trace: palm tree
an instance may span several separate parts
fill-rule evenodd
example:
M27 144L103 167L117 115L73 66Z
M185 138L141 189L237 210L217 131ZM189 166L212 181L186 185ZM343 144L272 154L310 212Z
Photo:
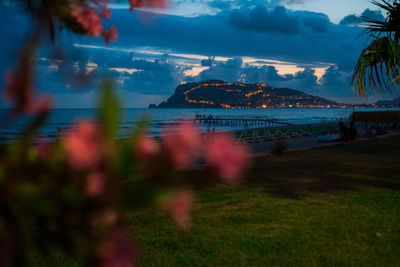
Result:
M359 58L353 73L352 82L352 87L355 91L357 95L365 95L372 94L374 95L388 93L392 95L397 95L400 84L400 0L380 0L383 2L371 1L373 4L386 11L387 16L384 22L366 17L360 17L362 24L371 35L373 39L367 48L363 50Z

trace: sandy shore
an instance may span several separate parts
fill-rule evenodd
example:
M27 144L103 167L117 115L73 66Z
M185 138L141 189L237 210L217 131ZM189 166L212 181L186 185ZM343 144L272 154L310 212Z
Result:
M292 138L285 139L288 148L287 151L291 151L308 150L310 149L326 147L340 145L353 144L367 142L389 138L393 136L399 136L400 133L396 132L386 134L368 138L366 137L359 138L353 141L345 142L335 142L323 143L318 141L317 136L306 136L302 137ZM253 143L249 144L254 157L266 156L271 155L271 150L274 144L274 141L269 141L262 143Z
M320 142L317 137L332 134L334 138L340 138L338 123L336 122L329 122L327 123L304 124L298 125L293 125L278 127L266 127L252 128L240 130L228 131L226 133L232 136L239 142L248 144L251 148L252 154L257 157L271 155L271 151L276 139L283 138L287 144L287 151L293 151L304 150L323 147L333 146L343 144L352 144L360 142L367 142L379 139L383 139L400 134L399 132L394 131L387 134L370 137L364 137L365 133L364 128L357 127L359 134L358 138L354 141L346 142Z

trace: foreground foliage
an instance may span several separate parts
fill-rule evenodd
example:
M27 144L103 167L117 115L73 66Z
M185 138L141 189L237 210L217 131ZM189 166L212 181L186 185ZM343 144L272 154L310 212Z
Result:
M22 133L21 139L17 142L2 146L0 157L0 266L26 266L29 251L33 250L44 263L56 265L59 261L50 251L67 259L80 259L79 265L124 266L131 266L138 262L139 252L127 237L125 231L130 225L126 213L139 207L152 206L164 210L182 230L189 230L192 226L191 210L194 204L194 197L190 187L212 181L215 177L219 177L227 184L232 185L237 183L248 163L247 149L243 145L234 143L233 138L223 135L203 138L193 124L184 122L173 131L165 131L161 145L146 135L145 124L132 130L131 136L125 140L117 140L117 130L120 110L112 81L104 82L98 117L95 121L80 121L69 131L64 132L58 139L53 141L37 138L35 133L43 124L49 113L47 109L38 113ZM186 172L201 161L207 162L207 168L200 171L192 171L189 176Z
M236 143L227 135L214 136L205 140L191 122L183 122L173 131L165 131L159 143L146 134L146 120L133 130L127 140L118 140L118 125L121 119L120 107L114 83L108 79L104 81L100 95L98 115L90 121L77 121L70 130L66 129L56 140L48 140L37 135L51 113L52 100L34 88L36 60L41 47L48 39L54 40L57 33L65 29L77 34L104 38L106 44L118 37L116 28L103 29L103 19L111 18L111 10L106 6L114 1L102 0L83 0L43 1L21 0L3 2L5 9L10 8L10 3L31 13L33 29L30 37L21 50L14 66L6 74L2 97L11 107L0 123L0 132L21 116L30 116L30 120L22 130L19 140L10 144L2 144L0 148L0 266L26 266L31 255L40 260L40 265L55 265L63 261L81 266L132 266L138 263L140 254L138 246L126 236L126 230L130 225L126 213L139 207L150 206L160 209L170 216L180 229L189 230L192 226L191 211L195 202L191 187L209 182L218 177L225 183L231 185L238 183L243 171L248 166L248 152L246 147ZM162 0L129 0L130 8L163 8L166 2ZM187 176L187 171L201 163L207 163L207 168ZM65 73L70 77L83 82L88 76L83 73ZM67 60L58 52L50 51L54 56L53 60Z

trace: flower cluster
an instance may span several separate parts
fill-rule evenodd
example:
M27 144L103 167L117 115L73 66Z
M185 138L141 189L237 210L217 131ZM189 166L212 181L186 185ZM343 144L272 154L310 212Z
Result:
M177 169L184 169L189 167L197 160L203 157L208 165L212 167L223 181L229 184L236 183L248 165L249 154L246 146L237 142L227 134L220 134L209 137L202 137L199 132L192 123L184 122L177 127L178 132L169 131L165 131L164 136L165 148L172 162Z
M94 124L90 122L84 121L78 124L75 130L66 134L62 140L67 152L67 158L70 164L74 169L79 170L83 170L87 169L94 168L99 164L102 158L102 147L100 143L101 139L98 127Z
M34 32L29 43L22 49L14 71L7 73L5 79L4 98L13 104L14 109L9 123L13 121L15 114L31 113L32 118L22 131L20 140L9 144L2 144L0 158L0 266L28 266L31 254L40 258L33 261L54 264L54 258L49 251L57 251L57 256L76 259L79 255L81 261L91 266L134 266L138 261L139 253L137 247L132 244L125 231L131 222L127 218L126 213L144 204L155 203L162 198L161 205L179 228L188 231L193 224L191 214L195 204L194 192L189 189L203 180L191 182L190 172L196 171L206 182L211 177L220 178L222 182L232 185L238 183L248 165L248 150L241 144L237 144L229 135L219 135L209 138L203 137L192 123L184 122L178 125L174 131L166 130L158 140L147 135L143 128L133 129L131 135L124 140L117 140L118 115L120 108L112 85L106 83L103 89L97 122L80 121L53 140L44 139L36 135L50 114L51 100L48 96L36 97L36 91L32 89L34 68L34 59L40 43L40 35ZM42 28L46 19L51 20L47 26L53 26L52 20L56 19L63 26L77 33L92 36L102 36L107 44L118 39L116 26L111 26L107 31L103 27L103 18L111 18L111 11L107 6L108 0L67 0L63 1L37 1L47 12L32 12L37 16L45 15L38 24ZM165 0L129 0L131 10L139 7L165 8ZM29 5L33 1L26 0Z
M186 122L179 125L176 132L174 131L168 130L164 132L164 137L165 147L170 156L173 163L178 169L184 169L189 167L194 161L200 152L201 146L201 141L200 136L198 132L195 128L193 124Z
M97 251L90 254L86 260L100 266L130 266L137 261L138 252L126 238L122 229L126 229L129 224L123 215L145 201L155 203L162 198L161 206L180 229L189 230L193 224L191 215L195 202L194 194L190 189L190 173L196 169L200 177L208 182L210 177L220 178L222 182L231 185L238 183L248 165L248 152L245 146L237 143L227 135L204 136L191 122L183 122L176 126L175 130L166 130L158 140L147 135L144 129L133 129L132 136L124 140L117 140L115 135L110 135L109 127L117 127L112 116L100 116L96 123L89 121L80 121L60 135L59 140L51 141L41 139L31 145L22 140L17 149L5 149L12 154L0 155L0 195L3 207L13 207L12 210L0 210L0 221L3 225L0 234L0 246L5 242L10 244L9 258L0 260L8 264L18 262L20 254L26 254L24 239L37 243L42 243L44 258L48 250L59 247L60 239L64 242L60 246L67 251L78 249L77 240L85 246L91 247ZM118 109L117 99L113 96L111 87L104 88L104 111L114 115ZM33 122L26 134L35 141L33 128L40 127L42 120ZM23 240L19 235L7 237L3 234L24 233ZM112 106L115 110L108 110L107 106ZM201 178L192 185L202 182ZM10 237L13 241L3 241Z
M240 176L243 170L248 166L249 162L247 147L241 144L233 143L229 137L222 135L216 135L218 136L211 137L206 147L206 160L211 167L215 169L218 175L227 183L232 185L237 183Z
M202 136L199 131L192 123L186 121L178 125L174 130L170 129L164 131L163 135L162 144L158 144L148 136L141 134L134 150L136 155L143 160L153 161L159 157L166 157L163 161L170 162L170 167L179 171L188 170L196 164L201 166L201 162L206 162L205 166L209 169L226 184L233 185L237 184L242 176L244 171L249 165L249 151L245 145L237 143L228 135L224 134L220 134L212 136ZM190 229L192 222L190 212L193 208L194 199L193 194L189 191L184 189L180 189L170 196L166 206L167 210L178 227L185 230ZM211 175L208 172L206 176Z
M76 21L82 26L84 30L88 35L97 36L97 37L101 35L102 31L102 21L96 9L90 7L78 6L72 10L71 15L76 18ZM103 9L107 10L106 8Z
M102 18L110 19L112 12L107 6L107 1L95 1L86 1L86 4L79 4L75 6L72 10L70 14L81 27L84 34L98 37L103 36L104 39L107 46L110 42L110 40L115 41L118 39L117 27L111 26L109 30L105 30L102 25L103 23ZM165 8L166 4L165 0L129 0L130 7L130 11L131 11L137 8L147 7L148 8ZM95 6L99 6L99 9L95 8Z
M102 20L101 16L95 8L87 6L77 5L71 12L72 17L76 18L76 22L80 24L83 29L84 33L90 36L97 36L95 37L103 36L107 45L109 44L110 40L117 41L118 37L117 31L115 26L111 26L110 30L104 30L102 24ZM103 17L108 19L111 18L111 11L105 4L101 8Z

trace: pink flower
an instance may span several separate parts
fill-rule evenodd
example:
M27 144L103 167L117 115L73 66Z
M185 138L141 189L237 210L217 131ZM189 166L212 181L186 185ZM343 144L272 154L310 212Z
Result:
M93 217L91 222L94 227L109 227L113 225L117 222L118 218L118 216L116 212L110 208L103 209L100 213Z
M167 4L167 1L165 0L147 0L146 5L146 7L151 8L166 8Z
M17 82L17 77L14 71L10 70L9 70L5 73L4 77L5 83L3 95L4 99L9 100L14 100L16 97L18 93Z
M71 15L76 18L76 21L82 26L84 30L88 35L97 36L101 36L102 30L102 21L96 9L90 8L91 7L81 6L79 5L72 10Z
M136 8L140 8L143 7L144 1L145 0L128 0L128 1L130 5L130 11L131 11Z
M34 102L33 97L33 91L31 87L27 83L23 82L19 82L22 78L18 77L16 73L10 70L5 75L5 86L3 95L5 100L12 101L18 105L17 108L23 111L30 113L40 113L48 111L51 108L52 104L51 98L47 96L42 97L36 102Z
M134 150L135 154L141 158L146 159L154 156L158 154L160 150L159 144L149 137L144 134L141 134L137 142L136 146Z
M86 194L90 197L96 197L100 195L104 192L106 183L106 180L105 175L99 172L94 172L96 173L91 173L88 178L88 181L86 190Z
M126 238L126 234L119 230L117 230L112 232L104 242L99 245L98 251L100 266L105 267L130 267L135 265L134 262L136 256L137 258L137 253L135 249L129 244Z
M50 108L51 110L52 104L52 100L50 97L46 96L45 96L41 98L35 103L35 107L33 108L33 112L36 113L42 113L47 112Z
M62 141L65 147L67 154L67 159L69 163L74 169L79 170L83 170L93 168L100 163L102 155L102 150L100 142L100 136L98 127L91 122L83 121L78 124L77 129L69 133L64 136Z
M108 209L104 211L100 217L100 222L104 225L110 225L114 224L117 220L118 216L116 212L115 211L111 209Z
M28 86L28 87L24 88L24 83L19 84L18 79L19 79L17 75L14 71L10 70L6 72L4 79L5 84L3 96L5 100L12 101L18 104L18 108L24 111L28 111L32 106L32 88Z
M111 26L109 30L103 32L103 35L106 45L109 45L110 41L110 40L117 41L118 37L117 30L115 26Z
M192 221L191 212L193 208L194 202L194 197L192 191L182 190L178 192L171 196L168 202L167 209L172 219L173 219L177 226L184 230L190 229L192 225Z
M130 4L130 11L131 11L136 8L146 7L151 8L165 8L167 5L166 0L128 0L128 1Z
M229 184L234 184L238 182L238 178L242 175L249 163L249 154L247 149L244 145L236 143L234 141L231 137L222 135L211 137L206 145L205 158L208 164L215 169L217 173L223 181Z
M102 13L104 17L108 19L111 18L111 13L112 13L111 9L107 8L107 7L106 5L102 5Z
M36 150L38 154L39 157L43 159L47 159L51 154L53 148L51 143L49 141L41 139L37 144L36 146Z
M188 122L185 122L178 125L177 133L170 130L165 131L164 136L164 144L167 151L174 165L179 169L184 169L190 167L193 163L199 153L201 149L201 145L200 136L198 131L192 123Z

